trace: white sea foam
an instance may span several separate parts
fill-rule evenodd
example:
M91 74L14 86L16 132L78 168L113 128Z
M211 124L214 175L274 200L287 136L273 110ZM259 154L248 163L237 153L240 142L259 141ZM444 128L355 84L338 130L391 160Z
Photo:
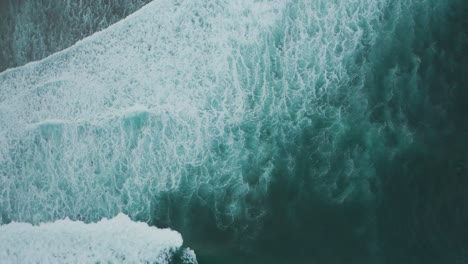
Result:
M365 97L361 96L365 82L360 64L354 62L365 59L362 53L363 47L374 43L386 0L372 0L344 3L325 0L313 1L253 0L227 1L184 1L158 0L149 4L120 22L77 43L73 46L46 59L0 73L0 195L1 221L47 222L66 217L95 221L124 211L133 219L153 220L158 217L170 217L168 206L175 206L183 213L192 202L211 208L218 225L224 229L239 219L250 225L263 217L267 208L265 201L273 178L287 170L292 182L314 182L302 193L317 192L331 202L342 203L354 195L370 195L366 182L373 172L355 161L371 165L367 146L347 146L344 142L356 119L363 119L372 131L380 127L367 121ZM346 159L346 170L331 170L343 157L344 153L350 153ZM176 205L162 202L168 193L180 196ZM308 159L302 164L311 164L307 170L300 169L300 159ZM302 150L297 147L301 140L311 148Z
M145 223L131 221L125 214L120 214L110 220L104 219L96 223L85 224L79 221L72 221L68 219L60 220L53 223L43 223L37 226L26 223L13 222L9 224L0 226L0 263L132 263L170 263L177 253L187 263L196 263L194 251L181 249L183 241L181 236L178 232L168 229L160 229L149 226Z

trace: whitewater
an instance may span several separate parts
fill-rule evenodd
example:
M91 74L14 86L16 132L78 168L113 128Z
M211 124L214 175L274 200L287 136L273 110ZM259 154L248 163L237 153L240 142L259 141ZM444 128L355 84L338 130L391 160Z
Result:
M151 227L144 223L132 222L126 215L120 214L112 219L104 219L96 223L87 224L77 221L70 221L69 219L59 220L53 223L44 223L38 226L33 226L28 223L12 223L0 226L0 258L3 263L121 263L175 263L180 263L184 264L197 263L194 252L189 249L182 249L182 239L180 234L171 230L164 230Z
M196 1L156 0L126 18L44 59L0 72L0 252L0 256L15 256L14 261L36 261L29 251L13 246L12 232L21 232L15 245L26 248L35 243L46 252L54 248L35 242L45 238L66 245L38 261L49 262L51 254L66 262L74 255L85 261L97 261L81 254L86 248L75 247L78 240L93 245L108 226L118 228L102 235L106 240L93 249L99 261L172 263L174 254L184 256L186 263L196 263L195 254L203 256L220 255L218 262L240 261L242 255L254 263L314 260L318 263L398 263L408 251L391 249L405 239L406 231L389 232L400 221L413 228L407 212L400 216L382 208L404 208L405 201L435 200L430 193L411 191L399 193L395 186L411 186L411 175L424 175L426 171L411 171L413 157L440 145L426 131L439 131L440 123L459 114L437 110L446 106L433 87L448 87L455 95L465 79L458 77L436 79L447 67L432 66L446 58L460 57L457 50L445 45L441 21L449 21L454 6L466 11L462 2L364 0L360 1L286 1L282 0ZM434 260L462 260L461 240L441 238L451 253L440 253ZM113 245L112 240L122 227L122 240L130 239L141 244ZM462 138L464 122L454 122L452 138ZM464 151L459 149L454 159L464 164ZM441 198L441 203L461 206L447 198ZM461 32L455 40L447 38L447 42L465 41ZM138 246L146 241L155 248ZM70 235L65 232L68 226L76 233ZM466 72L466 66L459 66L459 72ZM438 84L452 81L451 87ZM388 197L402 197L400 202ZM455 219L452 226L461 226Z

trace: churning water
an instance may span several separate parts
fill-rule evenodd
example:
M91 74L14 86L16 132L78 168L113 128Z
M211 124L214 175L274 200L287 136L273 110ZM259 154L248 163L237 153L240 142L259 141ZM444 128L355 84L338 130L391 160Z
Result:
M468 172L468 3L464 0L372 0L350 1L312 0L231 1L223 0L187 1L158 0L150 3L120 22L40 61L0 72L0 224L18 221L36 224L66 218L91 223L123 212L133 220L178 230L196 254L200 263L404 263L467 263Z

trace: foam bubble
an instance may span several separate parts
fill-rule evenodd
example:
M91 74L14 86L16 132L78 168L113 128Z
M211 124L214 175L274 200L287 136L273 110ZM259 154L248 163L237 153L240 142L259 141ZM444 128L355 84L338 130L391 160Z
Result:
M179 254L185 263L197 263L194 252L188 249L182 249L182 238L180 234L170 229L159 229L155 227L150 227L145 223L131 221L127 215L120 214L110 220L104 219L96 223L85 224L79 221L72 221L68 219L58 220L52 223L42 223L37 226L26 223L14 222L0 226L0 257L4 263L94 263L98 262L109 263L123 262L136 263L172 263L173 257Z

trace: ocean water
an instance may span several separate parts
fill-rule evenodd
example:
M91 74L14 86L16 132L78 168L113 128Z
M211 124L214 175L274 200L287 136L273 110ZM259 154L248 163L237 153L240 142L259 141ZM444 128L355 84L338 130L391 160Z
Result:
M97 31L101 30L133 13L151 0L40 0L0 0L0 71L10 68L21 66L31 61L39 60L68 47Z
M176 230L182 234L185 244L195 251L199 263L315 263L322 264L435 263L468 263L468 79L468 2L461 0L368 0L356 1L294 0L187 1L155 0L116 24L42 60L0 72L0 223L23 222L35 224L67 218L91 223L123 213L133 220Z

